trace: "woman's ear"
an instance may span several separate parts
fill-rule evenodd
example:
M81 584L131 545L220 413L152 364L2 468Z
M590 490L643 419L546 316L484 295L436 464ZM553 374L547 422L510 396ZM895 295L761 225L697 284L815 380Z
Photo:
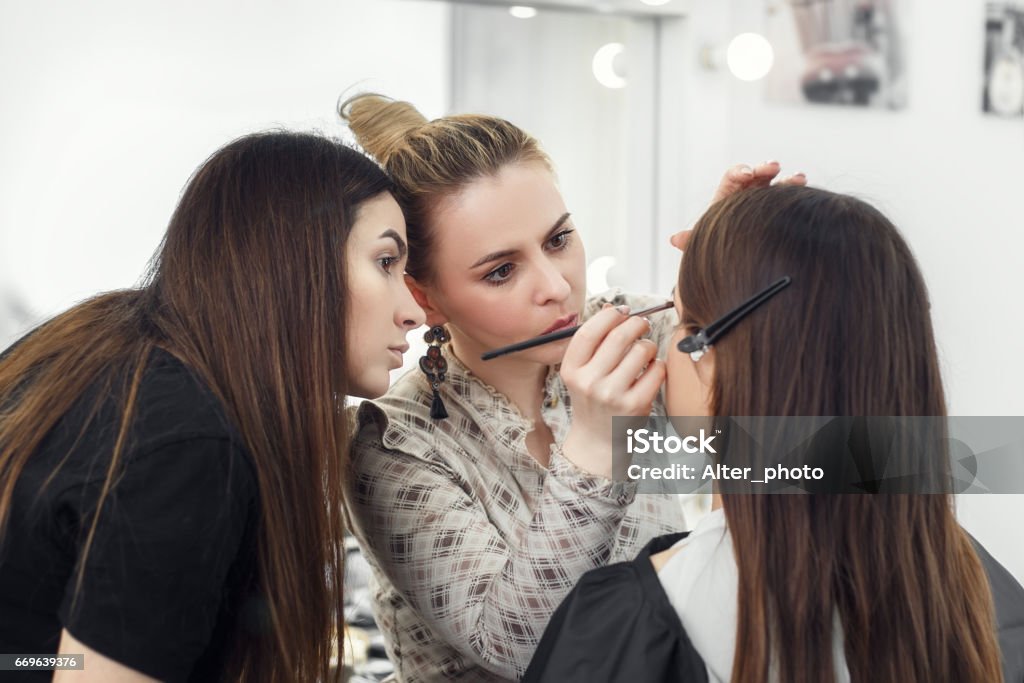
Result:
M710 416L712 413L712 398L713 384L715 373L715 354L713 348L708 348L703 356L700 360L693 364L695 369L699 384L697 388L702 414Z
M430 287L422 284L409 274L404 275L405 282L418 305L422 308L426 316L426 324L432 327L438 325L442 325L448 322L447 318L436 306L436 297L432 292Z
M704 356L695 364L696 372L701 383L708 391L711 388L715 370L715 355L713 347L708 347L705 352Z

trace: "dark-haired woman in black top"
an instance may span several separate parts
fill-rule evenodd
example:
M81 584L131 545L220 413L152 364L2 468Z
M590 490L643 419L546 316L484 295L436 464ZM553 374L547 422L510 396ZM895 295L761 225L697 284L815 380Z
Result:
M333 645L343 626L342 568L344 529L340 505L348 436L342 405L345 395L378 396L388 387L389 371L401 364L405 334L425 320L402 279L406 250L405 223L386 176L371 160L339 143L316 135L276 132L246 136L217 151L196 171L182 195L149 278L141 288L98 295L45 323L5 353L0 362L0 653L84 655L83 671L69 672L79 681L203 680L286 681L329 680ZM12 673L20 680L48 680L50 671Z

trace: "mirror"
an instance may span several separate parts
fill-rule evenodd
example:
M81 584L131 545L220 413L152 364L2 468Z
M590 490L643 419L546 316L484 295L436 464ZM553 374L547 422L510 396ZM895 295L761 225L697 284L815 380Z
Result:
M535 136L553 160L564 197L583 236L588 258L588 291L595 293L617 286L633 291L655 291L657 277L651 256L655 195L659 20L656 14L585 13L578 10L596 3L552 3L557 9L541 8L528 18L518 18L504 3L452 3L451 112L485 112L506 118ZM635 0L630 6L658 9Z

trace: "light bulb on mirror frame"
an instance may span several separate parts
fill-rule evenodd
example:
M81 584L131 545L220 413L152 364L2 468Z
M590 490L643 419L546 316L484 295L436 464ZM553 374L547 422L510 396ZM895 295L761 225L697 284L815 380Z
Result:
M592 62L592 71L595 78L600 84L610 89L621 89L627 85L627 80L618 73L615 68L615 60L625 52L625 46L620 43L608 43L599 48L595 53Z
M534 17L537 15L537 11L534 7L526 6L513 6L509 8L509 14L514 17L520 19L529 19Z
M592 261L586 268L586 276L587 290L589 294L597 294L612 289L608 279L609 272L618 264L614 256L599 256Z
M720 45L706 44L698 52L698 62L706 69L716 71L725 66L735 78L745 81L755 81L764 78L770 71L774 63L774 51L768 40L758 33L746 32L734 36L725 47Z
M774 62L774 51L768 40L763 36L757 33L747 32L735 36L730 42L726 50L726 62L731 72L736 78L746 81L755 81L765 77L770 72Z

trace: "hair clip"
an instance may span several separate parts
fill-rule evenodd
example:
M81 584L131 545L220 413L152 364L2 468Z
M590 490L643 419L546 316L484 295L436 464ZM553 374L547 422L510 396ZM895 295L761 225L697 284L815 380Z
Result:
M694 363L699 361L716 340L723 335L745 317L790 284L792 279L788 276L784 276L728 313L709 325L686 337L677 344L678 350L689 354Z

